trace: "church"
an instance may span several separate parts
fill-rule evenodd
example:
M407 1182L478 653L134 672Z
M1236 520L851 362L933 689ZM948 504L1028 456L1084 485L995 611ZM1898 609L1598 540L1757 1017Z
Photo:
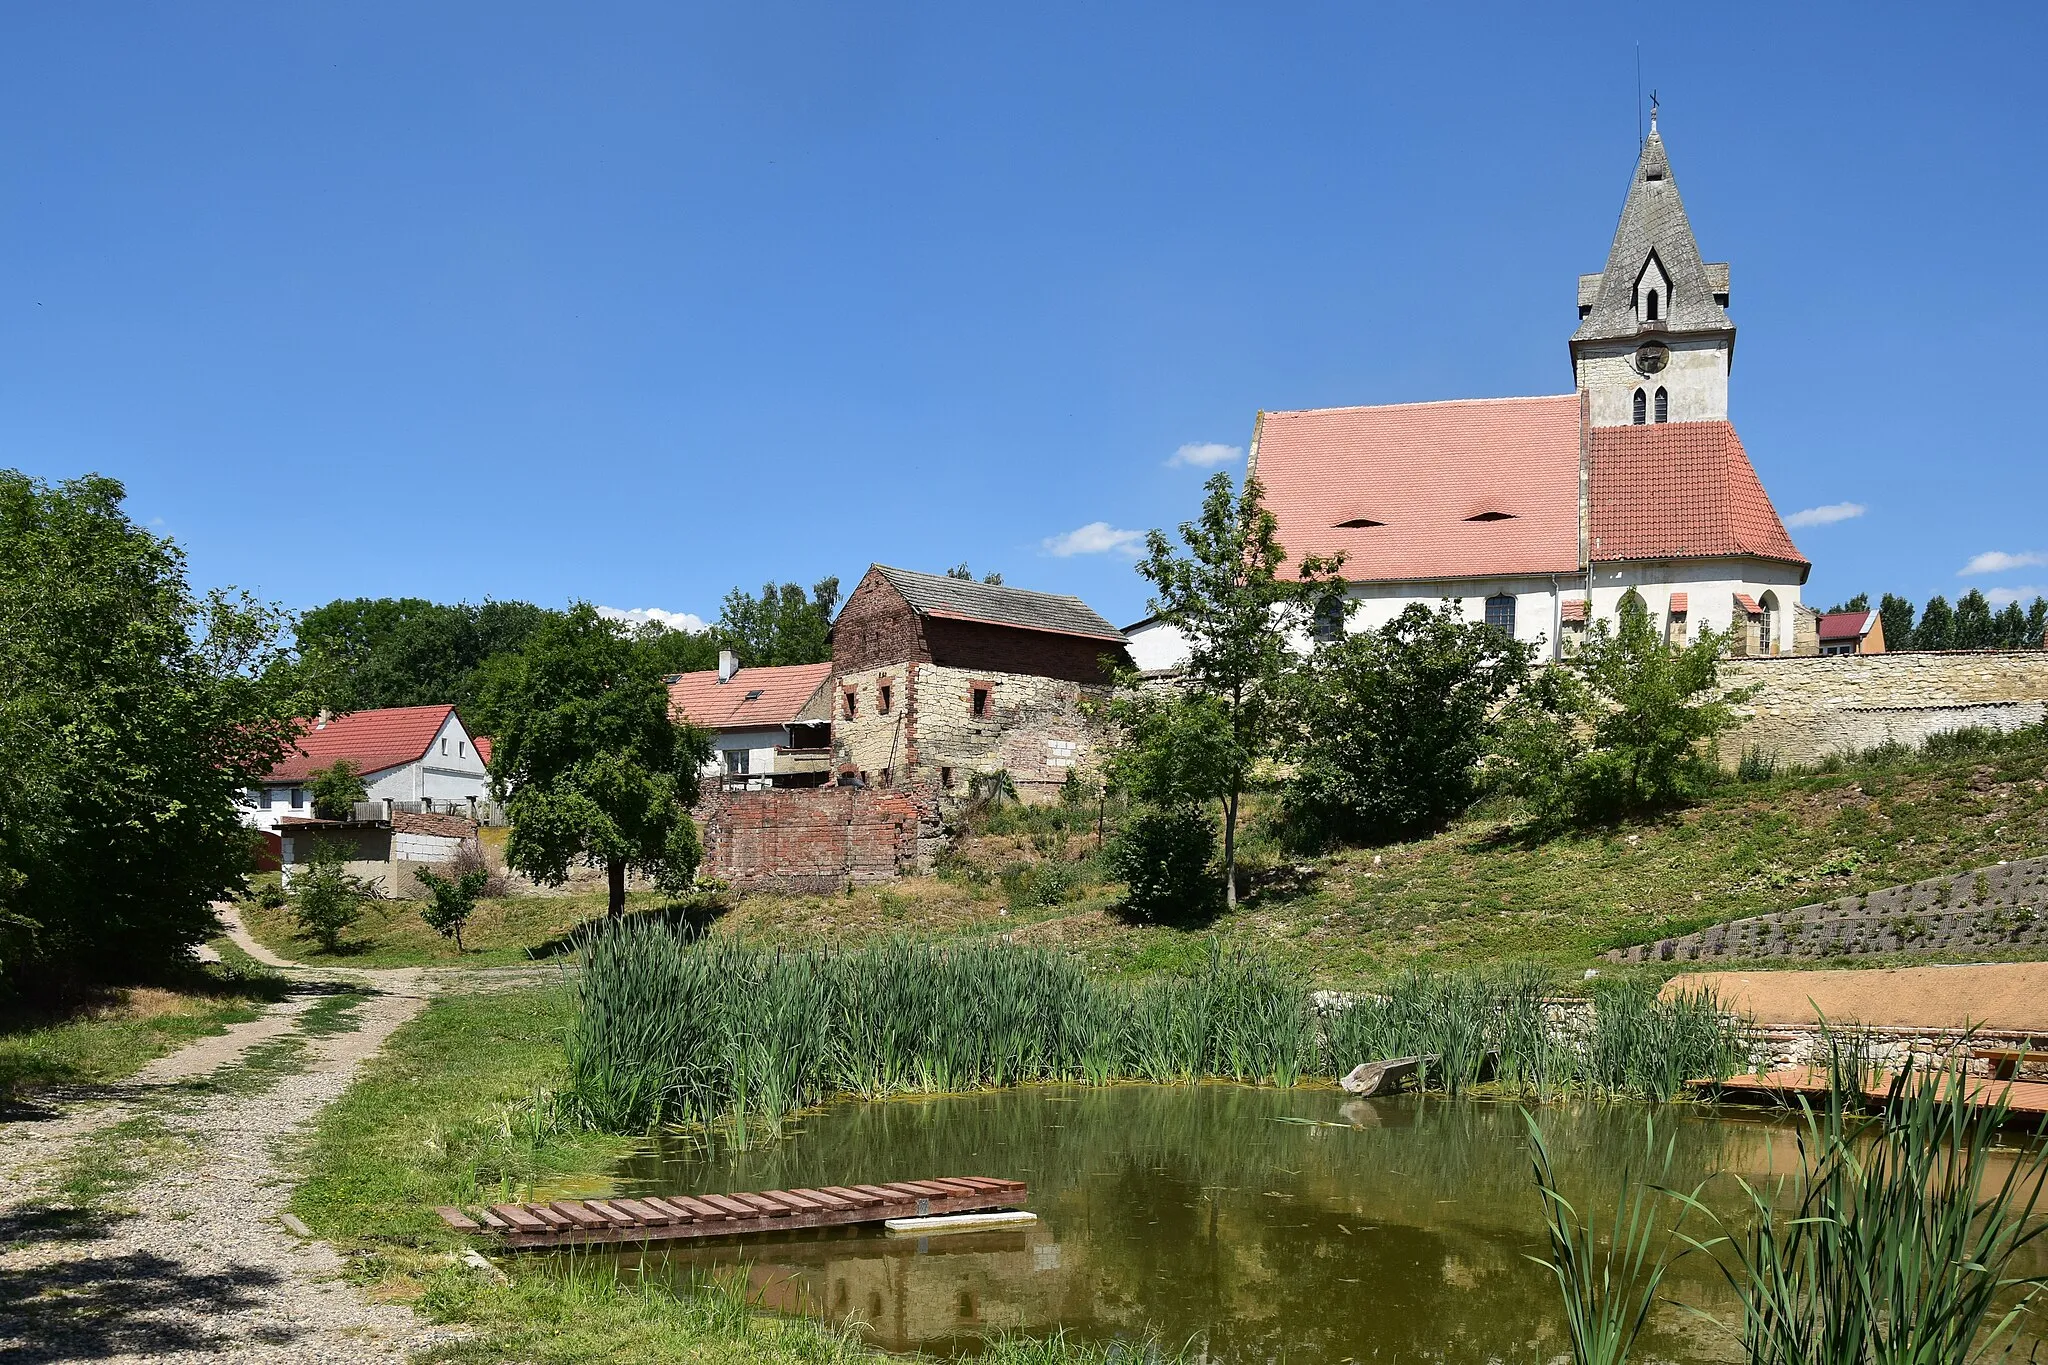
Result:
M1569 337L1576 391L1567 394L1259 413L1249 456L1289 557L1343 554L1355 630L1382 626L1409 604L1461 600L1468 619L1484 619L1556 658L1594 621L1613 619L1625 594L1635 592L1670 641L1691 641L1707 628L1730 633L1732 654L1817 653L1811 615L1799 602L1811 566L1793 544L1727 416L1736 328L1729 315L1729 265L1702 261L1653 116L1603 271L1578 278L1578 329ZM1141 667L1168 666L1179 649L1149 621L1127 631Z

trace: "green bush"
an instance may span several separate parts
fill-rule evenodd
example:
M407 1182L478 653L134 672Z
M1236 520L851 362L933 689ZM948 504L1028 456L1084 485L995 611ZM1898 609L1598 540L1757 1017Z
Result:
M421 910L421 918L437 932L454 940L458 952L463 951L462 931L474 911L478 899L489 883L491 874L487 868L473 867L452 877L438 874L429 869L420 869L415 874L416 880L430 893L430 904Z
M345 758L310 773L308 787L314 815L323 820L345 821L353 818L355 804L367 800L367 787L356 764Z
M1215 823L1206 810L1196 805L1141 808L1131 813L1107 848L1107 861L1113 875L1126 884L1125 910L1135 918L1150 922L1197 917L1212 908L1218 892L1211 869L1216 850Z
M375 887L348 871L340 849L329 840L315 840L309 864L294 879L293 897L295 917L302 932L314 938L329 954L341 951L341 936L361 918L363 901L375 897Z

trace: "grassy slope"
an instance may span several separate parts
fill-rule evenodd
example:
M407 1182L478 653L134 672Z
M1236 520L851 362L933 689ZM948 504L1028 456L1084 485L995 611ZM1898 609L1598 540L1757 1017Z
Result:
M1475 817L1433 838L1298 862L1279 854L1255 822L1248 842L1252 864L1265 867L1258 887L1236 914L1174 928L1132 926L1115 915L1116 888L1090 872L1093 831L1032 839L1046 812L1012 817L1014 829L969 839L952 874L825 896L745 896L716 918L711 931L773 944L820 939L850 943L897 935L973 936L999 932L1072 946L1106 969L1138 974L1192 965L1212 935L1299 963L1319 981L1337 985L1412 962L1452 965L1528 956L1571 970L1594 964L1606 947L2048 850L2048 790L2041 747L2017 746L1986 758L1916 759L1895 766L1728 785L1696 809L1657 820L1536 842L1522 840L1507 820ZM453 945L429 931L411 902L381 902L354 932L355 951L331 960L295 933L287 911L244 910L253 933L288 956L371 965L456 962ZM512 961L558 949L565 932L603 910L595 897L521 898L485 904L473 925L467 964ZM1001 877L1051 856L1079 862L1078 883L1058 905L1040 906L1007 891ZM634 908L659 908L662 897L638 896Z
M221 1033L231 1024L256 1018L259 1003L254 996L210 986L203 989L128 988L110 991L62 1012L24 1012L0 1021L0 1097L44 1086L106 1083L130 1076L145 1064L197 1038Z
M1342 985L1412 961L1446 966L1528 956L1571 970L1594 964L1607 947L2048 850L2048 790L2040 751L1728 785L1701 806L1666 818L1532 843L1504 819L1473 818L1433 838L1296 862L1265 852L1265 883L1236 913L1182 928L1132 926L1113 913L1115 887L1083 884L1068 903L1041 908L1005 898L991 873L1039 857L1028 838L1001 835L968 842L968 874L839 896L746 898L713 929L765 941L872 938L928 925L947 935L1013 931L1026 940L1067 944L1108 970L1139 973L1188 967L1205 952L1211 935L1295 962L1320 982ZM1074 837L1069 856L1091 849L1092 837Z

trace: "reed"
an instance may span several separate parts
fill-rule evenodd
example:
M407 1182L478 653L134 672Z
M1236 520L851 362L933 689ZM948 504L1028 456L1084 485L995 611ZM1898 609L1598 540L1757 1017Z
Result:
M1665 1003L1651 992L1619 990L1602 995L1589 1031L1554 1020L1546 975L1529 967L1454 973L1405 972L1376 994L1320 1003L1295 974L1258 957L1213 946L1202 969L1188 976L1132 982L1099 977L1071 954L1003 942L947 945L899 941L857 951L759 949L726 942L691 942L658 920L630 920L598 926L586 941L579 1016L568 1041L571 1098L590 1123L612 1132L668 1124L767 1123L836 1093L873 1096L912 1091L945 1092L1039 1081L1190 1080L1212 1078L1283 1085L1340 1074L1362 1060L1424 1053L1438 1058L1426 1084L1452 1093L1484 1080L1537 1096L1575 1089L1669 1098L1693 1075L1726 1076L1740 1056L1739 1033L1706 996Z

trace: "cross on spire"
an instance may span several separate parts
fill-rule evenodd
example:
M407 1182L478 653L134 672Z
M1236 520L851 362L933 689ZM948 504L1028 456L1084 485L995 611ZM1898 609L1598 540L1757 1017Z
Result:
M1659 104L1657 93L1653 90L1651 94L1650 107L1650 134L1657 135L1657 123Z

